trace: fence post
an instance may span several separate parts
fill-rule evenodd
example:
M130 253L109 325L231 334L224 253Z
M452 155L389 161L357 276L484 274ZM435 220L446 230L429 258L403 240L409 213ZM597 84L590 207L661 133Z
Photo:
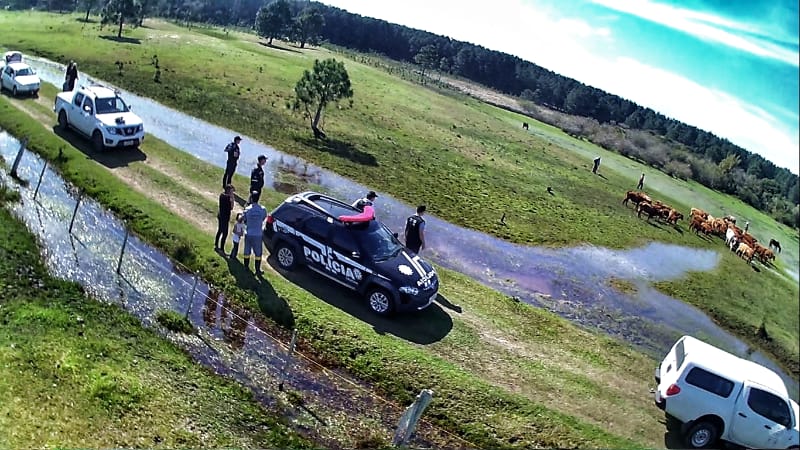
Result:
M17 173L17 169L25 150L28 140L27 138L23 138L20 143L20 147L17 155L16 156L10 173L13 178L19 178Z
M196 272L195 275L191 294L189 304L185 313L185 318L188 318L189 314L190 314L193 303L194 298L196 293L197 287L199 280L199 273Z
M121 266L126 248L128 240L129 234L129 232L127 228L125 228L125 234L118 261L116 272L119 276L121 270Z
M414 402L408 407L400 418L396 432L392 441L392 446L405 446L415 430L417 424L423 412L432 400L433 391L429 389L423 389L417 396Z
M294 353L296 345L297 335L297 329L293 329L292 336L288 352L287 357L281 371L279 378L279 384L278 386L280 391L283 391L283 387L285 379L285 377L291 363L292 354Z
M69 233L71 234L80 204L82 200L83 193L79 192L73 212L69 227Z
M48 165L47 161L45 159L43 167L40 173L40 174L34 194L33 199L36 200L39 190L43 177L44 174Z

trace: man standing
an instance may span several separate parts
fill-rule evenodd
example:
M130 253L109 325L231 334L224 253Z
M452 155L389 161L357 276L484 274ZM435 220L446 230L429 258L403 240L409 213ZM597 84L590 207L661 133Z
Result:
M218 229L215 238L215 250L220 250L224 252L224 246L228 235L230 219L234 204L234 189L232 185L227 185L219 197L218 224Z
M645 175L643 172L637 184L637 189L641 190L643 187L645 176Z
M365 206L373 206L375 199L379 196L373 191L369 191L365 197L357 200L351 206L363 212Z
M75 84L78 79L78 73L77 64L72 59L66 69L65 78L64 91L74 91Z
M235 172L240 154L240 149L239 144L241 140L240 136L236 136L233 141L226 146L224 150L227 155L227 159L226 166L222 181L223 187L231 184L233 176Z
M257 161L258 161L256 167L252 170L251 174L250 185L250 192L258 194L258 197L260 197L264 184L264 171L262 166L266 163L267 159L266 155L259 155ZM247 203L252 203L252 197Z
M424 233L425 227L425 220L422 218L426 211L426 205L421 205L417 207L415 214L407 218L405 229L405 237L406 247L417 253L418 253L425 248L425 237Z
M747 233L749 229L750 222L748 220L745 224L744 232Z
M245 267L249 268L250 256L253 252L255 261L255 273L258 275L262 274L261 267L261 262L263 251L263 228L267 215L266 209L258 203L260 195L257 191L252 191L250 198L251 204L244 209L244 220L246 225L246 229L243 260Z
M592 172L595 174L596 174L600 164L601 160L601 159L598 155L593 161L594 165L593 166Z

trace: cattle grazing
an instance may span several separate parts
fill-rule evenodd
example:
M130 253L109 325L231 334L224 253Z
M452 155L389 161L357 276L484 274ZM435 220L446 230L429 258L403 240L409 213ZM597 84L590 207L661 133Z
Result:
M628 201L632 201L636 205L640 204L641 202L645 202L652 203L651 198L646 194L641 192L633 191L628 191L622 203L623 205L627 205Z
M775 248L780 254L781 250L781 247L780 242L774 239L770 239L769 244L769 248Z
M763 253L762 258L763 256L763 261L764 263L768 263L775 260L775 255L771 249L767 248Z

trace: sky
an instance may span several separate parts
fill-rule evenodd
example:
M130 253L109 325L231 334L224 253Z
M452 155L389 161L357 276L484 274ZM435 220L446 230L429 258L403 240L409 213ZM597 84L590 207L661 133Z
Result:
M327 4L359 14L428 31L515 55L558 73L631 100L671 117L716 134L797 174L800 169L800 71L798 16L800 12L797 0L690 0L682 1L646 0L322 0Z

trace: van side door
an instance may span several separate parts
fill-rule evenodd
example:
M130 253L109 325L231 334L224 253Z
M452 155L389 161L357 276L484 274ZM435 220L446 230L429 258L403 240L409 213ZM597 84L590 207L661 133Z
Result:
M731 430L730 434L738 444L752 448L774 448L779 442L783 442L792 425L792 417L788 402L779 396L755 385L746 385L743 393L737 400L735 407L735 413L731 422Z

